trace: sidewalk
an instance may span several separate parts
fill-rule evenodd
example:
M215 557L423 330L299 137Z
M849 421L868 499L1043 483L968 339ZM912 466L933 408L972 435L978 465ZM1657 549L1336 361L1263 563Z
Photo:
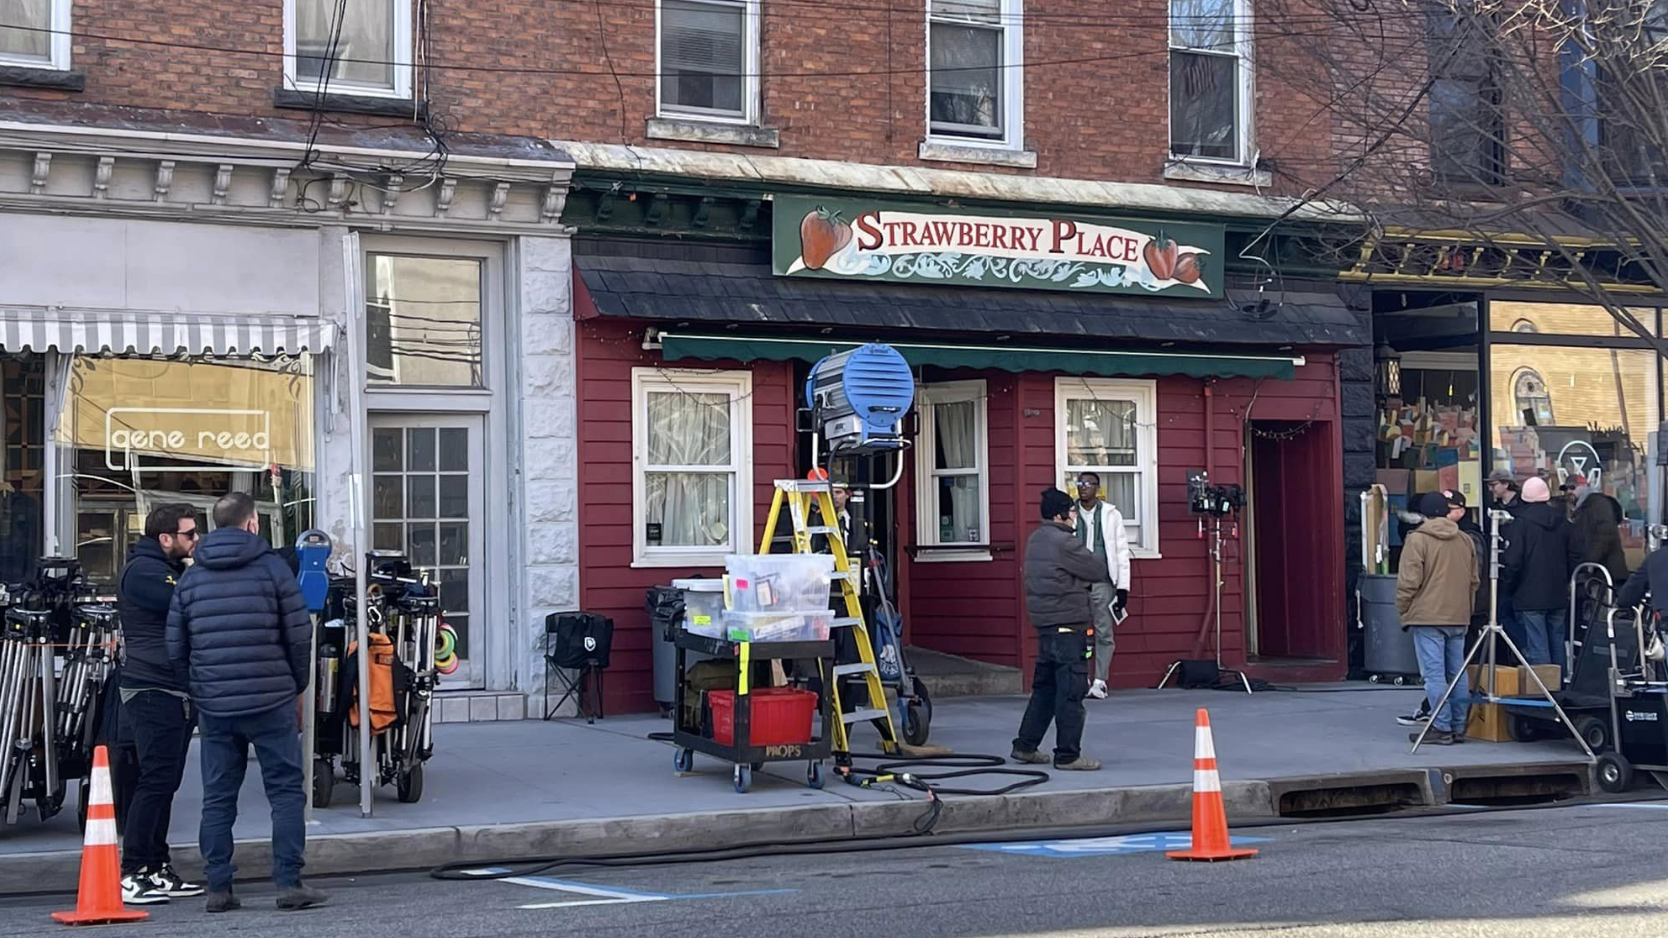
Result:
M906 832L923 807L916 794L906 803L889 791L862 790L831 779L821 792L805 787L805 763L772 764L756 775L749 795L732 791L729 766L697 754L694 775L675 776L670 744L647 740L648 733L669 731L670 721L649 715L611 716L593 726L574 721L437 725L435 758L428 764L424 801L413 805L398 804L391 787L378 791L373 818L359 817L357 789L339 782L333 807L316 812L308 850L309 871L320 874L423 867L458 859L557 853L586 854L710 847L764 839L807 839ZM1455 768L1564 765L1585 779L1585 767L1573 743L1468 744L1408 752L1407 731L1393 718L1416 707L1421 691L1353 684L1308 688L1303 692L1129 691L1091 702L1084 752L1107 762L1097 773L1055 773L1045 785L1003 798L948 798L940 832L1185 820L1190 802L1195 709L1209 708L1231 815L1268 817L1277 813L1282 791L1308 786L1399 785L1425 804L1444 802L1444 778L1465 775ZM0 829L0 893L75 888L80 842L72 808L44 825L32 820ZM931 742L961 752L1007 755L1024 698L958 698L937 704ZM236 832L240 840L264 841L270 829L257 765L251 763ZM172 843L195 845L201 787L194 757L173 812ZM260 876L268 866L263 847L239 848L240 876ZM185 846L175 856L183 870L198 868L195 846ZM855 736L858 751L875 751L873 730L863 727Z

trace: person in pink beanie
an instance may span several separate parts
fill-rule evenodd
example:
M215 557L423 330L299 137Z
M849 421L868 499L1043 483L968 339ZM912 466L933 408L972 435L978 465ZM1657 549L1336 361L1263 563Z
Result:
M1527 647L1521 649L1530 665L1555 664L1567 671L1566 645L1568 630L1567 613L1569 577L1579 559L1570 524L1564 514L1550 504L1551 491L1545 479L1533 476L1523 483L1521 493L1523 505L1512 527L1510 542L1502 562L1501 591L1511 597L1513 607L1523 624Z

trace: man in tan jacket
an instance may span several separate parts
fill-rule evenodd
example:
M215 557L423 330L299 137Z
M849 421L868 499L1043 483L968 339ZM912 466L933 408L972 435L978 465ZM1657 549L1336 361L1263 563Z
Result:
M1433 716L1426 743L1446 745L1465 741L1469 688L1461 667L1465 653L1465 638L1480 577L1473 542L1456 524L1465 509L1440 493L1421 497L1418 507L1425 520L1406 538L1399 565L1396 602L1403 628L1413 630L1415 647ZM1442 710L1435 710L1449 683L1456 680L1453 693ZM1409 740L1417 741L1419 733L1412 733Z

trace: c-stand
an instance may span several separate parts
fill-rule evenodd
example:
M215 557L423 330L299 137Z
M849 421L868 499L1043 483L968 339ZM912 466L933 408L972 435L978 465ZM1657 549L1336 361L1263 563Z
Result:
M1521 706L1527 702L1521 698L1503 698L1494 692L1499 683L1495 678L1498 650L1496 639L1501 640L1521 667L1519 671L1528 673L1544 698L1590 760L1595 760L1596 756L1535 670L1529 667L1524 656L1500 624L1498 617L1501 523L1511 518L1510 512L1492 510L1487 513L1491 522L1489 575L1490 585L1489 619L1463 661L1457 673L1449 682L1443 695L1431 710L1431 718L1415 739L1410 753L1415 754L1465 675L1466 670L1483 648L1486 669L1488 690L1486 695L1477 697L1473 688L1470 701L1494 704L1509 701ZM1454 727L1453 732L1464 734L1466 727Z

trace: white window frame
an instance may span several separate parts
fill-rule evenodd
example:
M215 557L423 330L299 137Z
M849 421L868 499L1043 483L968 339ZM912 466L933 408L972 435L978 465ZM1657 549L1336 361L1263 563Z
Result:
M386 0L392 7L393 24L394 78L393 87L373 86L333 79L326 83L299 79L298 74L296 0L283 0L284 58L284 88L291 90L317 93L324 85L327 93L353 97L366 97L410 100L413 95L413 0Z
M931 62L932 24L936 21L961 25L974 25L989 28L989 24L963 17L941 15L933 13L933 0L928 0L926 14L926 38L924 63L927 67L924 100L924 115L928 141L932 143L1000 150L1021 151L1024 147L1024 41L1023 0L1002 0L999 27L1003 31L1001 71L1003 86L1002 133L1000 137L983 137L934 132L931 112L932 81Z
M923 548L914 558L920 562L961 561L988 561L992 559L990 548L990 485L988 403L987 387L984 379L924 385L918 389L919 433L916 448L916 543ZM981 540L977 542L955 542L946 545L940 540L937 512L937 481L941 476L974 475L979 481ZM936 470L936 405L970 402L976 403L975 467L970 470Z
M72 0L52 0L48 11L49 19L46 29L53 30L49 36L47 58L39 58L0 54L0 66L30 68L54 71L66 71L70 69L72 48Z
M1115 505L1126 515L1125 522L1129 530L1132 556L1141 559L1156 559L1160 557L1158 504L1159 482L1156 381L1080 378L1057 378L1055 400L1056 486L1063 484L1068 472L1093 471L1104 477L1109 473L1137 474L1136 496L1140 501L1140 537L1134 533L1137 528L1125 506ZM1067 465L1067 403L1071 400L1112 400L1135 402L1139 464L1133 471L1119 467L1080 467Z
M1236 136L1237 155L1230 159L1207 157L1176 153L1173 149L1174 137L1173 128L1169 128L1171 111L1166 105L1167 149L1173 161L1191 165L1206 165L1236 167L1254 167L1257 153L1255 146L1255 100L1254 25L1252 17L1252 0L1233 0L1236 31L1232 52L1210 49L1198 49L1176 45L1174 29L1167 29L1167 42L1170 53L1183 52L1192 54L1232 56L1237 59L1237 109L1240 118ZM1169 15L1173 15L1174 0L1167 0ZM1170 91L1167 77L1167 97ZM1167 59L1166 70L1168 75L1169 64Z
M743 110L741 114L711 109L665 105L663 95L663 51L662 14L663 0L655 0L655 112L658 117L745 126L759 126L761 122L761 65L760 0L682 0L694 4L731 9L741 6L744 10L743 27L744 71L742 93Z
M753 440L752 375L749 371L705 371L634 367L632 372L631 411L633 491L633 568L692 567L722 567L728 554L751 553L753 532ZM734 481L731 492L731 543L713 548L652 546L647 543L647 473L655 468L647 464L648 442L647 404L650 393L680 393L685 392L729 394L731 410L731 464L727 466L675 467L687 471L732 472Z

